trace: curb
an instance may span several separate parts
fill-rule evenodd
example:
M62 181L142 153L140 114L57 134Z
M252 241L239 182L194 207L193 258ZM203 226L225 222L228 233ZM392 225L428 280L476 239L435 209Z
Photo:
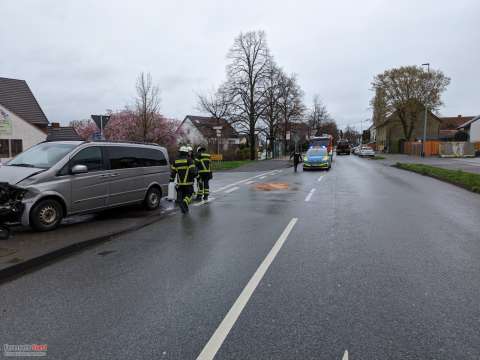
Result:
M16 279L16 278L39 269L43 266L68 254L72 254L88 247L112 240L115 237L135 231L152 224L162 219L165 215L153 215L144 222L111 234L101 236L78 242L52 251L36 257L31 258L1 270L0 271L0 284Z

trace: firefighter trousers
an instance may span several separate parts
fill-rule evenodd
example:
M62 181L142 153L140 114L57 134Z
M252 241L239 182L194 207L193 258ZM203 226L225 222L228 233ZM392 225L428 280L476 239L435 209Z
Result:
M192 199L193 191L194 193L193 185L177 185L177 203L184 203L188 209L188 205L191 203Z
M209 192L209 188L210 174L204 174L206 175L201 174L197 179L198 189L197 196L203 196L204 198L208 198Z

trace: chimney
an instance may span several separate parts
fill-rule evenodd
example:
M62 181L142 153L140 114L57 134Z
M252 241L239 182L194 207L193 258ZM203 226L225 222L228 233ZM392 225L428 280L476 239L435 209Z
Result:
M461 118L462 116L463 115L458 115L458 118Z
M52 122L51 124L51 128L60 128L60 124L57 122Z

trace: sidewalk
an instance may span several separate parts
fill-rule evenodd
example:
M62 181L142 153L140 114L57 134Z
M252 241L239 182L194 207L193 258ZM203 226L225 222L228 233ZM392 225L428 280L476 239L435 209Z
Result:
M108 240L113 236L138 229L157 221L167 215L173 208L173 203L162 200L161 207L155 211L147 211L137 207L130 207L119 210L115 209L94 215L75 216L66 219L59 228L53 231L40 233L24 228L18 227L13 229L13 236L8 240L0 242L0 281L27 269L63 255L93 244Z
M480 173L480 158L450 158L428 157L423 158L419 157L402 154L383 154L379 153L378 155L386 158L383 160L376 160L376 161L385 165L392 165L397 162L408 163L419 163L443 168L451 170L461 170L467 172L476 173Z

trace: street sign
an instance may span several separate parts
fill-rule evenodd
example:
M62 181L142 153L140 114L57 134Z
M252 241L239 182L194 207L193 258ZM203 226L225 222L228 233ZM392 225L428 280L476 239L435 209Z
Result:
M108 122L110 119L110 115L91 115L92 120L93 120L99 129L103 130L106 126Z

